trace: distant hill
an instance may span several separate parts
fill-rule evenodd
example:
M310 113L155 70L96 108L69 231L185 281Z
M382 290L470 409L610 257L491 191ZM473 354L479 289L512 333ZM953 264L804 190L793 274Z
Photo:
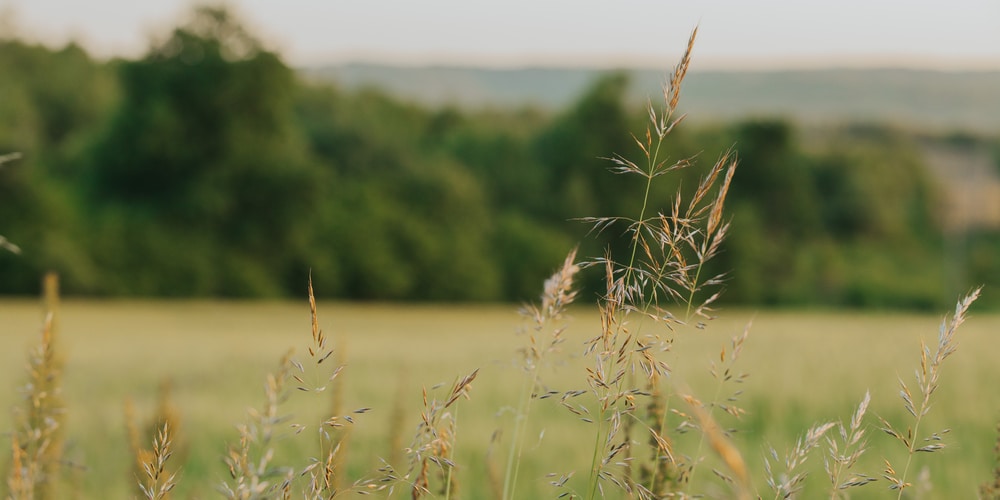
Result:
M783 71L707 71L690 73L684 85L682 103L693 119L701 121L722 120L752 115L785 116L800 122L814 124L849 121L876 121L893 123L916 129L960 129L996 134L1000 133L1000 72L947 72L894 69L831 69ZM570 103L600 74L602 70L537 68L521 69L494 69L451 67L416 68L365 64L346 64L301 70L307 77L336 82L349 88L376 86L401 97L432 105L445 104L476 107L536 106L548 109L557 109ZM633 80L633 98L638 102L659 92L665 70L630 70Z

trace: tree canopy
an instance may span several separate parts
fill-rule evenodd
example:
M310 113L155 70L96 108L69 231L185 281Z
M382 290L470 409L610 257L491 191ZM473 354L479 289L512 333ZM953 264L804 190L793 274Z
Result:
M328 297L365 300L529 300L546 277L578 243L592 256L621 239L619 234L592 234L576 217L637 215L641 196L632 178L610 174L608 156L640 153L630 133L638 134L646 112L627 105L628 73L612 72L599 79L568 108L555 114L533 109L432 109L402 101L373 88L354 91L306 80L246 30L229 11L202 7L139 59L97 62L75 44L55 50L15 40L0 40L0 84L0 153L22 152L23 159L0 166L0 233L19 245L22 253L0 252L0 294L35 293L44 270L60 271L68 293L98 295L267 297L299 294L309 273ZM731 147L741 162L729 196L733 231L716 266L729 274L727 299L740 303L929 307L947 300L940 223L935 214L942 195L922 162L914 134L885 127L827 129L806 139L796 124L777 118L756 118L736 123L680 127L668 140L666 156L709 164ZM696 186L701 171L695 166L656 186L651 196L666 210L673 195ZM986 234L973 238L972 255L987 255L1000 239ZM1000 275L1000 264L980 257L969 261L977 275Z

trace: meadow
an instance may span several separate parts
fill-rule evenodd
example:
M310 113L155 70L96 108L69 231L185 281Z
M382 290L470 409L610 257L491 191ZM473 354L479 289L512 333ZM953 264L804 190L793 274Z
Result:
M265 376L289 348L305 360L310 343L310 313L307 301L295 302L167 302L69 301L61 305L57 346L65 357L64 389L66 458L73 464L62 487L82 498L128 498L136 494L123 408L127 399L134 401L139 419L148 419L158 402L158 388L165 379L173 385L169 398L179 417L173 463L179 470L175 498L217 498L216 488L229 475L223 460L227 444L239 444L235 424L245 420L245 408L261 406ZM468 396L451 408L457 418L455 449L458 498L491 498L495 492L488 469L503 470L504 447L491 445L495 430L510 434L523 375L517 351L527 345L526 321L510 306L417 306L319 302L319 324L335 345L334 359L345 364L337 396L293 391L283 409L294 416L282 426L275 460L302 470L319 450L311 429L294 436L289 424L314 422L338 402L346 410L371 407L350 426L344 483L376 475L381 460L404 462L423 410L421 390L443 384L445 391L456 378L480 369ZM879 479L885 458L895 461L906 453L880 429L876 414L892 422L906 421L896 378L908 379L919 364L920 338L934 344L940 316L912 314L726 310L702 329L679 329L667 359L672 369L670 384L707 399L717 386L708 370L721 349L753 322L736 369L749 373L738 401L747 413L723 423L736 429L732 439L747 461L754 491L770 499L762 463L767 443L783 453L808 427L825 421L848 421L866 391L871 391L872 404L864 423L870 448L855 468ZM993 338L1000 324L1000 315L974 314L958 333L959 347L944 369L927 428L951 428L944 451L917 455L915 464L928 469L931 489L925 498L971 498L991 476L996 424L1000 411L991 381L1000 379ZM550 400L535 401L521 463L520 498L556 497L549 473L578 473L567 485L583 490L575 481L586 476L594 437L594 427ZM5 408L23 404L15 390L23 380L25 351L37 341L42 308L34 301L4 301L0 306L2 333L0 404ZM601 331L597 309L582 304L567 311L565 341L541 373L545 385L558 391L585 389L584 342ZM829 496L830 486L822 467L823 447L812 452L805 497ZM725 483L706 471L695 476L691 491L726 497ZM679 436L674 444L676 452L714 459L706 449L699 451L698 431ZM896 497L883 479L853 490L852 498ZM0 414L0 428L11 429L11 413ZM397 488L395 497L408 497L409 490Z
M0 403L13 409L0 426L10 430L5 475L10 498L281 498L323 499L366 493L388 498L741 498L913 498L998 497L1000 470L996 468L998 410L991 383L1000 378L992 343L1000 315L980 315L973 306L982 289L974 289L941 315L832 311L718 310L718 299L730 283L775 288L774 276L802 271L793 261L760 275L751 273L722 246L731 226L725 203L731 190L755 189L732 182L740 160L730 147L708 168L693 169L696 158L671 156L664 144L685 115L677 112L681 86L689 65L696 29L682 58L664 83L662 104L649 104L645 134L635 134L632 156L613 155L602 160L625 182L608 184L612 197L629 200L627 214L583 218L594 234L614 239L599 256L569 253L519 316L510 305L410 305L323 301L334 282L309 278L291 302L160 301L59 301L55 273L44 279L45 311L32 301L1 302ZM413 255L371 260L383 245L362 243L366 268L394 275ZM464 267L456 275L431 273L409 285L438 281L477 288L476 273ZM686 169L695 181L663 186L677 193L664 197L658 178ZM906 276L937 283L932 274L894 254L891 264L906 267ZM775 240L748 255L768 253L770 246L801 250L799 239ZM444 250L449 265L468 236L460 231ZM115 279L149 281L129 273L110 273ZM739 215L753 223L753 211L737 203ZM850 260L852 253L835 245L828 250ZM225 253L227 265L241 267L241 259ZM846 261L863 273L880 269ZM601 281L599 293L580 285ZM762 239L775 234L758 225ZM499 249L511 259L525 254Z

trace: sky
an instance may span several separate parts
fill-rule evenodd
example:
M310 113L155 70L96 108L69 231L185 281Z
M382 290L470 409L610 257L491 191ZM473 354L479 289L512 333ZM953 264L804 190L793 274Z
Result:
M553 66L650 67L672 65L684 48L690 31L699 25L693 69L753 69L890 66L955 70L1000 69L1000 0L899 1L879 0L715 0L711 1L589 0L231 0L224 3L233 8L252 32L296 67L359 61L414 65L468 65L494 67ZM81 44L98 58L141 56L153 37L163 38L190 10L194 2L183 0L0 0L0 28L13 29L21 38L57 46L72 40Z

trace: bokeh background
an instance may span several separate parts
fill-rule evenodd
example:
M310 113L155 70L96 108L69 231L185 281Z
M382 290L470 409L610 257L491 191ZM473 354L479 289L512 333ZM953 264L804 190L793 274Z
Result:
M325 298L388 301L522 301L537 295L541 282L576 244L591 257L620 242L620 234L593 234L575 218L637 214L640 201L635 180L609 174L607 156L641 154L628 132L643 135L647 98L656 104L662 79L681 54L693 27L701 29L680 104L689 117L667 143L670 159L694 158L699 163L659 185L653 197L665 205L679 186L692 184L725 150L736 149L741 160L728 203L733 230L713 270L730 272L723 301L752 305L942 309L975 284L988 285L980 304L1000 305L991 285L1000 284L1000 44L1000 7L994 2L843 2L820 5L797 2L446 2L288 2L234 1L224 3L6 1L0 4L0 154L22 154L0 166L0 234L21 251L0 251L0 294L35 295L44 271L58 271L66 295L106 297L301 297L309 272ZM599 290L601 273L592 273L588 287Z
M0 469L13 496L22 450L48 454L35 498L136 498L146 449L168 421L175 452L164 471L180 471L172 498L211 498L232 474L222 458L253 428L274 436L244 440L269 481L293 470L296 496L336 442L335 484L386 477L384 465L396 468L395 492L407 497L422 460L426 414L459 378L478 370L473 389L439 420L456 488L438 497L497 498L504 465L522 478L506 498L546 498L591 490L595 460L613 445L637 471L661 460L660 441L641 438L643 425L670 440L677 458L675 494L732 499L724 464L690 416L705 408L745 459L754 496L769 496L768 450L791 451L813 425L850 421L859 405L872 407L853 425L866 437L850 445L868 449L852 472L878 480L852 492L852 498L995 498L1000 489L996 347L1000 278L1000 4L994 0L801 2L792 0L679 2L570 0L453 1L235 0L204 4L163 0L0 0L0 381ZM631 297L611 321L593 306L605 288L600 267L579 272L574 307L540 325L517 315L515 302L537 300L544 281L577 245L582 258L629 255L629 234L618 228L595 234L580 217L637 217L643 203L644 178L609 173L613 154L641 161L648 103L660 106L662 81L681 57L696 25L699 31L679 105L687 117L667 138L661 156L696 165L655 179L649 209L666 211L679 188L687 195L727 150L740 158L726 204L732 232L701 278L727 273L717 319L694 312L716 289L693 291L679 309ZM955 347L938 333L939 316L976 285L986 285L939 380L933 350ZM832 429L806 466L805 498L839 498L841 482L823 470L839 432ZM622 418L624 438L608 438L605 388L594 373L616 374L615 408L635 402ZM880 429L913 429L913 443L946 444L940 453L918 453ZM646 381L635 361L649 353L671 368L658 382ZM57 271L64 300L50 287L39 308L41 276ZM895 492L883 471L894 466L915 488ZM935 392L928 414L907 409L907 400ZM266 373L287 384L265 398ZM334 415L354 422L326 437ZM305 295L310 277L318 300L316 317ZM616 459L604 471L633 477ZM632 498L606 482L607 498ZM593 349L591 339L612 338L613 346ZM550 485L566 473L565 488Z

